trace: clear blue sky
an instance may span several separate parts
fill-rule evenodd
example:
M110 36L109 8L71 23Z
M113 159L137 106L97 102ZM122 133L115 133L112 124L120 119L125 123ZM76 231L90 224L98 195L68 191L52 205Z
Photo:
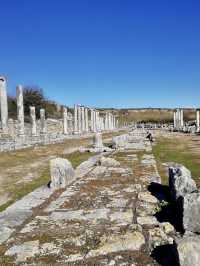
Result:
M42 0L0 0L1 11L0 20L1 31L0 44L0 72L9 78L9 93L15 94L15 88L16 84L29 85L36 84L44 89L46 95L51 99L70 106L74 103L79 103L92 106L109 107L150 107L200 106L200 0L186 0Z

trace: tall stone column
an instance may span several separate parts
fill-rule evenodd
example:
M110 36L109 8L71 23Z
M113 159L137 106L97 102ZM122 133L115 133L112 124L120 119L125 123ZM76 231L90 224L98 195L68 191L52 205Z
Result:
M200 132L200 110L198 110L200 109L196 110L196 122L197 128L197 132Z
M184 120L183 109L180 109L180 117L181 121L180 119L180 125L183 130L184 124Z
M109 128L108 119L109 121L109 115L106 111L105 122L105 130L108 130Z
M78 132L78 118L77 120L78 114L78 110L77 105L74 105L74 134L77 134Z
M115 129L115 116L113 114L113 129Z
M18 134L20 135L24 135L24 113L23 96L23 89L21 85L19 85L19 87L18 85L16 89L17 101L17 110L18 126Z
M85 132L85 114L84 107L81 107L81 131L84 132Z
M116 123L116 127L119 128L119 120L117 118Z
M97 111L95 111L95 122L96 132L100 131L99 130L99 112Z
M175 130L177 126L177 118L176 111L175 109L173 115L174 119L173 117L174 127Z
M40 133L42 134L46 134L46 124L45 113L45 109L41 108L43 109L40 109L40 125L41 129L40 127Z
M93 131L96 132L96 110L93 110Z
M108 129L111 130L111 113L109 113L108 116Z
M30 109L31 126L31 132L32 136L36 136L37 135L37 131L36 120L35 107L33 106L31 106Z
M92 133L94 131L93 124L94 126L93 117L93 109L90 109L90 129Z
M96 111L93 109L91 109L91 128L92 132L96 132Z
M0 76L0 99L1 115L1 125L3 132L6 132L8 128L8 110L7 93L7 85L6 78L2 76Z
M78 106L78 133L81 134L82 130L81 117L81 108L82 107Z
M68 116L67 109L65 106L63 109L63 134L68 134Z
M85 131L88 132L89 130L88 117L88 108L85 108Z

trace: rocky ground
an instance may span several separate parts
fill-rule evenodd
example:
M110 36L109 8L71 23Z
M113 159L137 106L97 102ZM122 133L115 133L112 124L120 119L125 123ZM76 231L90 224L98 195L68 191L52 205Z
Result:
M46 187L39 189L16 203L0 214L1 231L0 238L0 265L119 265L124 266L128 265L147 266L159 265L159 258L150 255L159 245L170 246L173 242L174 229L172 225L166 222L160 223L154 214L160 211L162 202L150 192L149 185L153 182L159 187L160 179L150 143L145 140L145 134L133 134L133 140L127 149L113 151L100 160L100 156L96 156L85 166L76 169L76 180L65 189L53 191ZM176 266L172 263L170 265Z

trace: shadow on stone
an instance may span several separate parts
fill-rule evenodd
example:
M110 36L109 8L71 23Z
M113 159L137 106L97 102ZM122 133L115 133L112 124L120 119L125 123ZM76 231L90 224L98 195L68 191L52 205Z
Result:
M177 201L172 201L170 191L168 186L157 183L152 182L148 187L148 189L151 193L154 196L162 203L163 200L166 201L166 205L160 206L161 210L155 214L155 216L159 222L168 222L172 224L176 230L177 231L181 233L184 233L183 224L183 200L181 196Z
M151 254L151 257L162 266L180 266L177 249L175 244L171 244L160 246L156 248L155 248Z
M152 193L151 194L154 196L160 201L164 200L166 201L170 201L170 191L168 186L164 185L154 182L153 182L148 186L148 190Z
M176 202L169 202L169 204L161 207L161 211L156 213L155 216L159 222L168 222L172 224L177 232L179 232L182 234L184 233L183 222L183 211L182 198L181 198Z

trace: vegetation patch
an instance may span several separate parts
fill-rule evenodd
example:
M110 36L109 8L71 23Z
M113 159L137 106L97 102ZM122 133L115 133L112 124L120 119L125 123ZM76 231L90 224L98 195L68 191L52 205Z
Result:
M200 154L195 152L193 153L191 147L189 150L190 140L188 139L180 136L172 139L171 138L161 137L156 140L156 144L153 148L153 152L158 164L158 169L160 173L162 179L162 183L164 184L168 184L168 177L166 172L166 168L162 164L168 162L173 162L181 164L188 168L191 171L192 175L198 186L200 186Z

